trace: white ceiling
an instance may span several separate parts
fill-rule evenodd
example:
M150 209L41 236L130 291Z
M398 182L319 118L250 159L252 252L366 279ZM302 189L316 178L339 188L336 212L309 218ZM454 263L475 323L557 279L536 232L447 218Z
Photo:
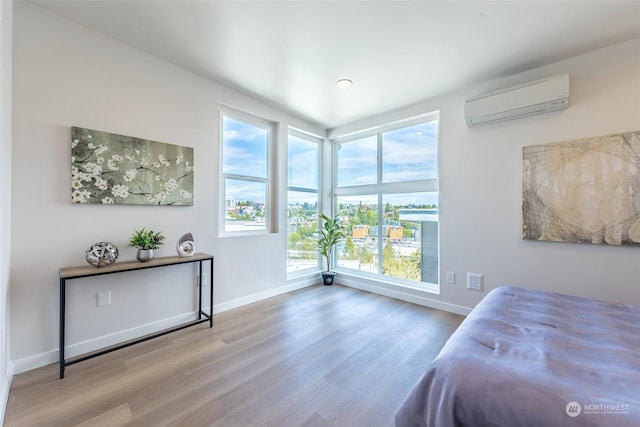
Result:
M470 2L444 1L150 1L51 1L35 1L39 6L173 63L276 105L324 128L332 128L442 94L473 83L518 73L613 44L640 37L640 1L551 1ZM337 88L334 81L344 77L352 79L355 85L347 90Z

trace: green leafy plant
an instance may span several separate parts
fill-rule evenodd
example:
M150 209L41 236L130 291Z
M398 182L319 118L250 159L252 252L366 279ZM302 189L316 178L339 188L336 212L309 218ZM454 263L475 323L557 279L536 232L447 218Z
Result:
M326 258L327 272L330 272L331 256L334 246L346 237L344 230L338 218L330 218L324 214L320 214L323 221L323 224L320 229L320 236L317 242L320 254Z
M134 230L133 234L129 240L129 246L135 247L142 250L157 249L162 245L165 238L160 232L156 232L143 228L140 230Z

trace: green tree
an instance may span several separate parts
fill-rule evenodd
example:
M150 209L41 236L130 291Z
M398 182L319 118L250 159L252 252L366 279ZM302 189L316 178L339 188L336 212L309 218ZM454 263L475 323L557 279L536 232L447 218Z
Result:
M288 239L288 249L297 249L298 245L298 244L302 239L300 233L296 232L294 232L289 234Z
M373 252L369 250L369 248L365 246L362 246L357 249L357 259L359 259L361 263L365 264L369 264L373 262L374 257L374 253Z
M345 244L345 253L344 258L347 259L356 259L357 257L356 249L352 238L347 236Z
M314 234L318 232L317 227L314 225L303 225L299 227L298 231L303 239L311 238L315 235Z
M301 258L306 259L310 259L317 258L318 254L317 249L317 244L315 240L311 239L306 239L299 242L298 246L301 251Z
M364 216L364 223L365 225L376 226L378 222L378 216L377 212L371 209L367 210Z
M409 279L407 280L421 281L420 262L420 251L417 251L409 257L395 257L392 244L389 240L386 244L383 250L383 274L395 277Z

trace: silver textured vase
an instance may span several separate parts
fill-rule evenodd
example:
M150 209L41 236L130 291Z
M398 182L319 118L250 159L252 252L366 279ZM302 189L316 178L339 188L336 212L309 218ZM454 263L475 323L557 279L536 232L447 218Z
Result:
M177 243L177 252L180 257L186 257L193 256L195 252L195 245L193 237L191 233L187 233L180 238Z
M154 259L155 254L153 249L138 249L136 257L138 261L143 262L152 261L150 260Z

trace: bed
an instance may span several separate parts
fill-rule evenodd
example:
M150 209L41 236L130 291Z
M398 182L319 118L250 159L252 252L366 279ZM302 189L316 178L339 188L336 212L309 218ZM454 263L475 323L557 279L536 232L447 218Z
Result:
M396 427L422 426L441 427L596 426L640 426L640 307L515 287L501 287L491 291L469 315L447 342L396 413Z

